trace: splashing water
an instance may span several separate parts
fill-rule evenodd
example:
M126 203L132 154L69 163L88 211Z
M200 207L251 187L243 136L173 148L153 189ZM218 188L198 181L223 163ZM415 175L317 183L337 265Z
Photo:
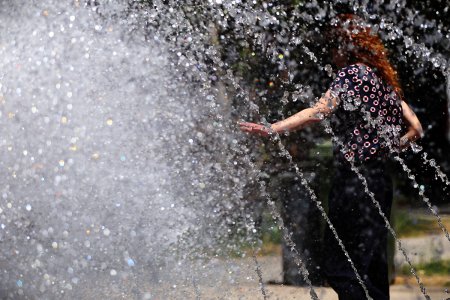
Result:
M423 152L421 156L422 159L424 163L430 166L435 169L436 179L440 178L439 179L448 186L450 186L450 182L447 176L441 169L434 159L430 158L429 160L428 158L428 154L427 152Z
M139 20L114 18L123 12L120 5L99 8L76 2L70 5L54 1L43 1L38 3L18 3L0 9L2 18L0 52L2 58L0 66L2 156L1 223L2 256L7 257L0 278L2 295L9 298L26 297L56 297L63 294L75 298L92 298L96 292L108 295L119 293L147 297L145 285L162 283L161 290L153 289L152 295L171 295L166 285L183 287L183 278L193 278L186 286L193 287L196 297L200 297L199 283L205 278L204 271L208 269L208 258L202 254L205 249L219 250L222 239L228 241L230 227L247 227L232 213L239 202L245 181L233 175L238 171L243 179L247 171L234 164L231 168L226 162L239 160L231 155L221 156L197 149L211 145L224 154L235 143L234 136L223 121L202 128L201 122L210 118L211 107L216 103L192 93L169 59L167 43L149 39L140 31ZM224 133L218 140L205 138L213 130ZM255 239L247 234L246 241Z
M196 298L201 298L200 284L205 276L209 253L222 249L221 238L227 240L229 230L244 228L248 235L255 222L230 212L239 210L248 170L240 165L249 165L252 173L258 170L247 158L238 158L242 150L234 148L241 140L230 130L230 106L219 100L221 86L216 77L223 76L237 91L235 98L250 99L233 73L231 64L220 57L217 44L211 43L215 25L227 30L227 20L235 18L237 26L232 30L244 40L248 37L280 66L289 66L285 60L294 47L299 46L313 63L320 60L307 46L302 22L312 24L323 16L325 11L315 2L310 4L320 12L316 15L309 14L296 7L287 23L278 21L285 13L282 5L256 6L256 2L224 1L200 1L196 19L190 6L194 2L152 1L152 9L144 5L145 1L109 1L107 5L75 0L72 6L52 1L13 4L0 7L3 22L0 49L2 55L0 85L2 109L0 117L4 155L2 173L6 183L2 190L1 214L2 230L0 237L7 245L1 252L7 258L13 256L0 280L11 298L34 293L47 297L63 293L81 296L73 291L90 281L101 284L102 280L93 280L100 274L107 273L115 288L126 294L151 298L159 293L140 293L145 270L152 269L150 281L167 283L178 270L181 278L187 278ZM388 30L393 38L403 38L408 54L432 62L434 67L444 70L446 64L422 44L416 44L398 27L383 21L383 29ZM317 299L306 269L275 207L265 191L264 182L258 181L268 203L296 257L296 263L309 286L312 299ZM276 40L270 43L260 30L277 24L281 29ZM252 254L261 293L266 298L260 265L253 250ZM136 281L135 292L123 288L119 280ZM129 3L147 8L141 13L129 9ZM186 79L197 84L198 93L193 93L191 85L184 84ZM320 204L308 184L307 188L320 210ZM248 100L254 114L258 115L258 106ZM249 236L247 241L255 248L255 236ZM354 3L356 9L364 11L365 6ZM194 275L186 273L194 264ZM288 103L289 93L284 93L284 102ZM165 290L159 294L166 297L171 293ZM21 289L9 292L10 285ZM324 68L331 75L330 65ZM308 93L297 93L301 97Z
M274 202L270 199L269 195L265 192L265 185L263 181L257 180L260 185L261 189L261 195L267 198L267 202L271 210L270 210L272 215L277 221L279 226L283 233L283 237L284 237L290 249L294 254L295 258L295 262L299 268L300 273L302 274L305 281L309 287L310 293L312 299L319 299L315 291L309 278L309 274L305 267L305 266L295 245L291 239L288 229L284 226L283 221L281 217L278 212ZM247 102L251 102L246 94L245 90L240 87L240 86L233 76L227 71L226 77L240 93L239 96L244 97ZM262 276L259 263L258 262L255 255L253 255L257 273L259 280L261 292L264 298L266 298L266 292L262 280ZM214 55L212 58L217 65L223 65L223 63L218 60ZM248 161L251 169L256 170L256 166L252 162ZM259 108L255 105L252 105L253 109L257 112ZM261 172L257 172L257 177L259 178Z

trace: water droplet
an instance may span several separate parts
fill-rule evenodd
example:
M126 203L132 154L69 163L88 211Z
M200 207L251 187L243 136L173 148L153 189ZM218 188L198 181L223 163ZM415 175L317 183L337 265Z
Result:
M135 266L135 263L133 259L129 258L128 257L127 262L128 266L132 267Z
M324 69L327 73L327 74L330 78L333 74L333 70L331 65L330 64L326 64L324 67Z
M416 144L416 143L413 142L409 145L411 145L411 148L414 153L418 153L423 150L423 147Z

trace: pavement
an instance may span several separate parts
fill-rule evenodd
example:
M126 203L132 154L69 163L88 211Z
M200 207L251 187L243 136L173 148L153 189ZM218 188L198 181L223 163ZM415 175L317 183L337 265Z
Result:
M308 288L271 285L266 285L268 295L270 299L284 299L288 300L295 299L311 299ZM425 299L417 283L410 279L409 284L393 285L390 288L391 300L412 300ZM264 257L260 259L262 271L266 270L265 278L272 280L281 280L281 257ZM440 286L426 286L426 292L430 297L432 299L440 299L450 300L450 295L444 287ZM336 293L330 288L318 287L320 288L314 288L320 300L338 300ZM256 298L235 298L231 297L226 299L258 299ZM450 283L450 273L448 279ZM262 299L264 297L258 297Z
M197 267L190 273L182 275L178 281L175 277L178 275L173 271L173 278L169 278L158 284L150 282L145 278L145 274L136 274L132 277L118 275L113 285L109 276L99 276L76 287L75 294L68 293L59 299L104 299L113 300L118 299L155 300L178 299L221 299L252 300L256 299L305 300L311 299L309 288L266 284L270 281L280 281L282 277L281 256L265 256L257 258L264 284L262 290L259 284L257 272L255 272L256 266L252 258L226 260L214 259L203 265L203 273ZM414 300L425 299L418 285L413 280L400 284L392 285L390 289L391 300ZM428 299L445 300L450 299L450 295L443 286L429 286L425 283ZM338 300L337 296L332 289L324 287L313 287L320 300Z
M234 299L238 300L269 299L279 299L283 300L298 299L311 299L309 288L267 284L267 282L280 282L282 278L282 262L280 255L262 256L257 258L260 274L255 271L257 267L252 257L227 259L218 258L190 261L185 265L178 268L170 267L154 269L149 265L137 265L127 271L118 271L117 276L111 277L110 272L100 271L85 278L64 293L54 297L58 291L57 286L52 287L52 291L44 299L78 299L89 300L106 299L110 300L121 299L139 300L194 299ZM400 240L414 264L435 259L450 257L450 242L442 235L420 238L410 238ZM391 300L411 300L426 299L414 278L407 280L396 280L397 284L390 286ZM450 287L450 274L442 276L441 281L432 281L419 271L418 273L426 288L426 293L430 299L443 300L450 300L450 295L444 286ZM320 300L338 300L337 296L332 289L324 287L313 287ZM396 263L400 265L404 263L404 258L398 252L395 259ZM259 275L262 276L263 290L259 284ZM35 299L32 294L23 299Z
M450 242L443 233L438 235L430 235L421 237L411 238L403 238L400 240L410 259L413 264L428 262L435 260L450 260ZM395 256L395 261L396 265L401 265L406 263L405 259L402 253L397 249Z
M406 251L410 260L414 264L423 263L441 259L446 260L450 259L450 242L443 234L412 238L402 238L400 241L403 247ZM397 280L400 284L395 284L390 287L391 300L405 300L426 299L412 275L408 280ZM267 295L272 299L311 299L308 288L304 288L274 285L266 285ZM272 281L281 281L281 274L282 270L281 263L281 257L277 256L269 257L260 257L259 260L265 282ZM439 281L446 283L440 286L429 286L430 280L419 271L419 276L424 283L427 295L432 299L439 299L450 300L450 294L447 288L450 288L450 275L441 277ZM320 287L314 289L321 300L338 300L337 296L332 289ZM397 248L394 260L398 269L407 262L402 254ZM248 299L236 297L235 299ZM234 299L232 297L226 299Z
M307 288L272 286L268 286L266 291L268 299L293 300L308 300L312 299ZM426 298L415 287L399 286L395 285L390 288L391 300L421 300ZM217 297L212 294L206 295L204 299L264 299L260 291L254 289L242 287L237 290L229 291L226 298ZM338 300L337 294L332 289L328 288L319 287L314 289L319 299L324 300ZM446 294L440 287L434 287L426 290L431 299L450 299L450 294Z

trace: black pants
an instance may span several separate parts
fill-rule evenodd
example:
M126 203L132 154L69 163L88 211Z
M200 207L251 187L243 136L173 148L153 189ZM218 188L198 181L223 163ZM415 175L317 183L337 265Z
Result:
M371 297L375 300L382 300L389 299L389 289L387 255L387 229L384 221L370 198L365 192L362 183L349 167L347 162L342 162L338 167L329 198L329 217L355 265L368 290ZM325 231L324 246L324 274L329 284L339 294L339 300L359 300L366 299L364 291L359 283L351 266L328 226ZM384 161L376 161L359 166L361 172L367 180L369 190L375 194L375 198L380 204L385 215L389 218L393 195L392 188L392 181L386 172Z

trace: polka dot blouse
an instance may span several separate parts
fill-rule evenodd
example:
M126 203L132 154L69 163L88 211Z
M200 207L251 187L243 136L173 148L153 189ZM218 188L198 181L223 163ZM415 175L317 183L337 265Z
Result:
M335 79L330 87L332 95L338 98L337 108L331 120L333 130L337 136L345 144L344 153L335 148L335 153L339 158L352 159L356 161L366 161L378 157L385 157L389 152L389 144L397 150L400 134L402 126L402 111L399 97L392 87L384 82L370 67L360 64L354 64L339 70Z

